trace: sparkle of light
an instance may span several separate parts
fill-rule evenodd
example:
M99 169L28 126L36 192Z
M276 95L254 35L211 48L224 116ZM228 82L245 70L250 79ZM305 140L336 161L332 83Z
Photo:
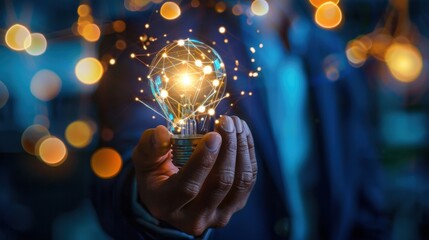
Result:
M222 26L220 27L219 28L219 33L224 34L226 32L226 28Z
M57 166L62 164L65 160L67 156L67 149L63 141L56 137L50 137L43 139L37 150L39 156L42 161L51 166Z
M164 90L161 90L160 94L161 98L165 99L166 98L168 97L168 91Z
M50 136L50 134L47 128L43 126L38 124L34 124L25 129L21 137L21 144L24 150L28 153L34 155L36 155L36 146L40 140Z
M24 41L28 38L32 39L31 38L30 35L30 31L24 26L19 24L15 24L8 29L5 35L5 41L8 47L14 50L19 51L25 50L27 48L31 45L31 40L29 41Z
M29 54L34 56L38 56L42 54L46 51L47 47L47 41L43 34L39 33L31 33L25 40L25 41L24 45L29 46L24 50Z
M205 66L203 69L204 74L211 74L213 72L213 68L210 66Z
M161 16L168 20L173 20L179 17L181 13L180 7L175 3L170 1L166 1L161 7L160 12Z
M319 6L315 13L315 21L320 27L328 29L331 29L336 27L341 23L342 19L342 14L341 10L338 5L332 2L325 2L327 3L323 3L320 7Z
M213 86L216 87L220 85L220 81L218 79L214 79L216 80L213 80Z
M208 110L208 114L211 116L215 115L215 109L212 108Z
M101 148L94 153L91 158L91 167L94 173L99 177L105 179L111 178L117 175L120 171L122 167L122 159L118 152L111 148Z
M68 143L72 146L76 148L83 148L89 145L92 140L93 136L93 132L90 125L87 122L78 120L80 121L75 121L69 124L66 129L65 133L65 137Z
M112 65L116 64L116 60L113 58L112 57L109 61L109 64Z
M406 43L393 43L387 50L385 55L385 59L388 67L393 76L398 80L406 83L411 82L417 79L420 75L423 68L423 63L422 56L420 52L417 48L410 44Z
M199 106L197 110L199 111L197 112L204 113L206 111L206 107L204 106Z
M262 16L268 13L269 9L269 4L264 0L254 0L251 5L251 9L252 13L258 16Z
M99 60L95 58L87 57L89 58L84 58L80 60L77 64L75 68L75 73L79 81L80 81L85 84L94 84L98 82L101 78L103 74L103 67Z
M83 27L82 34L83 38L88 41L91 42L95 42L99 40L101 33L100 29L96 24L90 23L91 24L87 24Z
M42 101L47 101L51 100L56 97L59 93L61 88L61 80L59 76L55 73L49 70L44 69L39 71L38 71L33 77L31 81L30 88L32 94L37 98Z
M317 8L319 7L323 4L327 2L332 2L336 4L340 3L339 2L339 0L309 0L312 5Z

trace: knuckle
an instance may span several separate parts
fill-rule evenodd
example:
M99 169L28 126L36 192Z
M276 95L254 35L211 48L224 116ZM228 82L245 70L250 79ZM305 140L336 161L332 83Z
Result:
M221 214L217 219L215 223L214 222L214 227L220 228L224 227L228 224L230 220L232 215L230 214Z
M247 150L248 147L247 138L243 135L245 134L239 134L238 138L237 139L237 145L243 147L247 147L247 148L243 148L243 150Z
M255 178L253 172L242 172L240 173L239 173L234 184L234 186L237 190L241 191L245 191L248 190L253 183Z
M203 221L199 218L198 218L191 222L191 224L186 227L186 231L190 234L195 236L199 236L203 234L207 227L205 222Z
M189 180L182 184L182 189L181 189L183 193L187 196L192 198L196 196L199 192L201 188L201 185L198 183L194 181Z
M234 180L234 172L230 170L222 170L218 175L217 179L215 179L214 183L214 187L215 191L219 192L223 192L227 191L232 187Z
M228 137L226 142L225 143L226 151L231 154L235 154L237 149L237 139L234 137Z

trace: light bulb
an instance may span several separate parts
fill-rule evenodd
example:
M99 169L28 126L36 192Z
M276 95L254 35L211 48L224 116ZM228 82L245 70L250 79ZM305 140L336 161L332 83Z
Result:
M223 61L215 50L209 46L199 41L190 39L181 39L169 44L163 48L157 53L149 67L150 72L148 76L152 93L161 110L160 113L167 121L167 127L173 134L172 140L173 158L173 162L179 167L185 164L202 135L209 130L211 123L211 119L215 112L215 108L224 97L226 82L226 73Z

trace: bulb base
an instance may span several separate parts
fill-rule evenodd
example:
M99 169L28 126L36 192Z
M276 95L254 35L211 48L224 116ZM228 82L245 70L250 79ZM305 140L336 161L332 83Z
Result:
M171 147L173 151L173 164L180 168L186 164L200 140L202 139L203 135L197 134L193 135L184 136L180 135L174 135L171 139Z

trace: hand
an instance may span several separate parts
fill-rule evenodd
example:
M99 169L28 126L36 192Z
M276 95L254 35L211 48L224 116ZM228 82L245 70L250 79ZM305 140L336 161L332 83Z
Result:
M232 215L244 207L256 180L257 166L252 135L246 123L237 117L224 116L217 125L216 132L207 133L200 141L186 165L179 170L171 161L173 154L170 148L170 134L166 128L162 126L147 130L143 134L133 153L133 161L135 166L138 190L141 203L148 209L153 216L191 235L200 236L208 227L223 227L228 223Z

